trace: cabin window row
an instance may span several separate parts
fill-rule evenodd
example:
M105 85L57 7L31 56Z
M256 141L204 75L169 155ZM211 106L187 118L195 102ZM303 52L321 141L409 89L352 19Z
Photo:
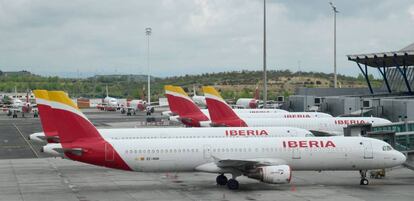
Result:
M120 140L143 139L160 139L158 138L167 139L182 139L199 138L226 138L233 137L231 138L238 137L291 137L290 135L282 136L275 136L261 135L263 136L257 135L252 135L248 136L172 136L154 137L111 137L111 139L116 140Z
M126 153L133 154L146 154L153 153L151 154L158 153L182 153L189 152L187 153L194 152L199 152L199 150L197 149L144 149L142 150L126 150Z
M253 148L255 149L249 148L215 148L209 149L211 148L206 148L202 151L210 151L214 153L219 153L240 152L253 152L251 151L258 152L290 152L296 149L297 148ZM190 153L199 152L199 149L140 149L138 150L126 150L127 155L128 154L157 154L162 153L160 154L167 153ZM298 150L309 151L328 151L332 152L335 151L340 152L344 152L351 151L350 149L344 148L301 148Z

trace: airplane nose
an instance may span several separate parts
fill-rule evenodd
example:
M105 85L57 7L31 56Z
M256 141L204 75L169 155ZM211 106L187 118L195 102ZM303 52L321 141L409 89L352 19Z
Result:
M406 160L407 159L406 157L403 153L399 152L398 152L396 157L395 158L395 162L399 165L403 164Z
M401 163L404 163L407 159L407 158L404 154L400 153L400 155L401 159L400 157Z

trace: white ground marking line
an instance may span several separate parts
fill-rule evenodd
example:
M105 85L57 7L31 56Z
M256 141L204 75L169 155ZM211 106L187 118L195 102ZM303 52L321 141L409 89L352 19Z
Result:
M13 125L17 130L26 143L27 143L34 154L37 158L41 158L39 156L33 147L30 143L25 137L20 130L16 125L14 122Z
M21 200L24 201L23 195L21 189L19 181L16 174L15 168L13 164L12 160L9 160L9 164L11 167L14 178L16 180L17 190L19 194Z

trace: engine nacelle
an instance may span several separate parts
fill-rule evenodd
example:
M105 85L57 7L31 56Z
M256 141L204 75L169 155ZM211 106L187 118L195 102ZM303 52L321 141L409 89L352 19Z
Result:
M286 165L278 165L276 166L265 166L259 167L254 170L246 175L246 176L250 178L259 180L265 183L276 184L280 184L289 183L292 175L290 166Z

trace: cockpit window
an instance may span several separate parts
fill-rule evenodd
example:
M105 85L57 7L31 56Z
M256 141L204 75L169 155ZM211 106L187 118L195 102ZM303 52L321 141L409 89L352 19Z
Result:
M388 145L384 146L383 147L383 151L391 151L392 149L392 147Z

